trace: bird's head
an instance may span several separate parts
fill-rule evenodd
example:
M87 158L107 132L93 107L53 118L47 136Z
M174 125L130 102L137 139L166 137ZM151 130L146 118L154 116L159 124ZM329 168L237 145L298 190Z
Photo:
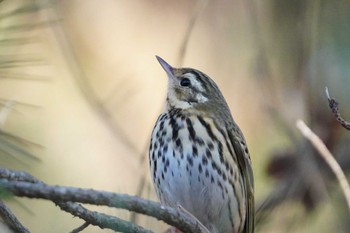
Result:
M183 109L191 110L189 109L202 110L215 109L221 105L225 105L226 108L226 103L220 91L217 86L212 79L202 72L198 70L190 68L175 68L170 65L160 57L156 56L159 62L165 71L168 77L167 107L169 111L170 110L175 108L185 110Z

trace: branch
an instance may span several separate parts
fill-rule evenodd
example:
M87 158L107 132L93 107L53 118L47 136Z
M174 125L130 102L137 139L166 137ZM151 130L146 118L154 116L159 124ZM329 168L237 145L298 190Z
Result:
M128 221L123 220L119 218L94 211L91 211L85 208L81 205L76 203L68 202L66 203L60 203L59 205L61 209L72 214L74 216L84 219L86 223L98 226L103 229L104 228L112 229L112 230L120 232L137 233L152 233L152 231L144 229L144 228ZM76 230L72 232L80 232ZM82 226L87 227L85 224Z
M0 216L4 221L14 232L23 233L29 233L28 229L25 228L19 221L16 217L6 205L0 200Z
M328 91L328 89L326 86L325 90L329 104L329 106L334 114L334 115L336 118L336 119L345 129L350 130L350 122L347 121L340 115L339 110L339 104L335 99L330 97L330 95Z
M303 136L309 140L319 153L323 159L324 159L335 175L341 187L347 202L350 212L350 187L345 175L341 168L331 153L324 144L318 136L312 132L310 128L301 120L298 120L296 123L297 128L298 128L303 135Z
M84 223L80 226L77 228L73 229L70 233L76 233L80 232L86 228L91 224L86 222Z
M100 227L102 229L106 228L127 233L139 232L140 233L151 233L150 231L143 228L137 225L115 217L100 213L91 211L85 208L79 204L70 202L62 202L51 200L63 210L67 212L84 220L90 224ZM37 183L44 184L44 183L27 173L20 171L14 171L6 169L0 169L0 179L5 179L15 181L22 181L30 183ZM85 224L74 230L72 232L78 232L84 228L81 227L85 227L89 226Z
M47 185L41 182L33 183L38 180L27 173L4 169L0 169L0 189L4 189L16 196L22 197L46 199L54 202L62 208L62 204L77 205L70 202L76 202L88 204L109 206L110 207L120 208L154 217L167 223L175 227L184 232L206 232L195 219L178 209L174 209L169 207L163 206L159 203L133 196L128 195L102 191L98 191L90 189L84 189L71 187ZM87 217L84 220L90 223Z

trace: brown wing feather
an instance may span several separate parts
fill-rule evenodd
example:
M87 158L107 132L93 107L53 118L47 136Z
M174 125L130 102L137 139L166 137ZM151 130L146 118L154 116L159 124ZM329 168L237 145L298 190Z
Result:
M243 233L254 233L254 217L255 213L254 204L254 181L253 174L250 161L250 156L245 151L242 147L240 141L244 141L244 139L233 135L233 132L235 132L239 135L241 134L240 130L234 130L229 131L229 136L235 152L237 157L238 165L239 169L244 181L247 198L247 204L246 219L244 228Z

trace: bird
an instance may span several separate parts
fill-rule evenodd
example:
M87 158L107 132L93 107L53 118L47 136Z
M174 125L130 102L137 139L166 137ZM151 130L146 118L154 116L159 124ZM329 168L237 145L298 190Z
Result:
M190 68L177 68L173 67L160 57L155 56L166 73L168 78L168 85L165 110L161 113L156 122L151 135L149 149L149 163L151 176L156 193L162 204L175 208L180 206L192 215L212 233L254 233L254 179L250 155L244 135L232 117L227 103L215 82L206 74L196 69Z

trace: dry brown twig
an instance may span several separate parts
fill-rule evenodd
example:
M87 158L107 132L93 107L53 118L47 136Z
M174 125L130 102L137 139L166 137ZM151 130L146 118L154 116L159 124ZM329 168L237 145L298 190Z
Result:
M339 164L337 162L331 153L327 148L320 138L314 133L311 130L302 120L298 120L296 123L297 128L298 128L305 138L307 138L312 144L326 162L331 169L332 171L335 175L339 183L345 197L350 211L350 187L345 175Z
M336 118L336 119L345 129L350 130L350 122L347 121L340 115L339 110L339 103L333 98L331 98L327 87L325 87L325 90L329 104L329 106L334 114L334 115Z

